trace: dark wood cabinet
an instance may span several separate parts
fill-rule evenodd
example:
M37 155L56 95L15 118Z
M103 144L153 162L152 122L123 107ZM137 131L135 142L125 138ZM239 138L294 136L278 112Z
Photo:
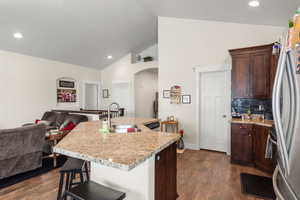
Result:
M254 98L266 98L270 97L270 83L271 55L271 51L269 50L251 54L250 76L251 84L250 82L251 92L251 96Z
M232 124L231 127L231 162L233 163L249 165L253 165L253 152L252 125L236 124Z
M232 57L232 98L260 98L262 99L271 97L271 89L270 91L271 79L270 75L272 60L272 50L273 44L268 45L260 46L239 49L229 50Z
M278 53L277 55L272 55L271 62L270 77L270 94L272 95L273 92L273 88L276 74L277 68L279 57ZM271 95L271 99L272 97Z
M255 166L257 168L261 170L269 173L273 173L275 166L275 160L276 148L274 145L273 152L273 159L265 159L265 153L269 132L269 128L264 126L259 125L243 124L239 124L231 123L231 162L233 163L251 166Z
M251 96L250 91L249 77L250 69L248 65L249 65L250 61L250 57L247 55L236 55L233 60L232 75L232 85L235 87L232 87L232 95L233 97L244 98L248 98Z
M178 197L177 192L177 160L176 147L176 143L174 143L159 153L155 155L155 200L174 200Z
M254 146L253 144L254 150L253 149L254 155L254 163L256 167L266 172L272 173L274 171L275 167L275 163L273 159L266 159L265 157L265 153L267 141L269 133L269 128L257 125L254 125L254 131L253 129L254 137Z

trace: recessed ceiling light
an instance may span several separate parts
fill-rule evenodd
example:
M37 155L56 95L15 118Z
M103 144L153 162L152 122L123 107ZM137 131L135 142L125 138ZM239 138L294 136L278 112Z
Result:
M112 59L114 57L112 55L108 55L107 58L108 59Z
M260 6L260 2L257 0L253 0L249 1L248 5L251 7L259 7Z
M18 33L15 33L13 34L14 38L18 39L22 39L23 37L22 33L16 32Z

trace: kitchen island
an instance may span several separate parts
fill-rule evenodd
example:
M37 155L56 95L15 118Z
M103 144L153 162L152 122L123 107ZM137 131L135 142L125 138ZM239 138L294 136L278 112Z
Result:
M102 123L99 121L92 121L79 124L76 128L54 147L54 152L71 157L89 161L91 162L91 180L112 188L126 193L126 199L135 200L175 200L177 196L176 185L176 141L181 137L177 134L152 131L145 126L145 124L158 121L157 119L125 118L116 118L111 120L114 125L134 124L142 131L133 133L115 133L103 134L98 132Z

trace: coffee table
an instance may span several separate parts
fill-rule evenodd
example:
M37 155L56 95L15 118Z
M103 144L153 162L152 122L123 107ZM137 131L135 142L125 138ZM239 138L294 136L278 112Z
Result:
M48 141L52 141L53 142L53 146L54 146L70 132L70 131L51 130L48 134L47 134L45 139ZM53 166L56 167L57 165L57 156L58 158L59 154L53 152L53 150L51 150L52 153L51 154L44 157L45 158L53 158Z

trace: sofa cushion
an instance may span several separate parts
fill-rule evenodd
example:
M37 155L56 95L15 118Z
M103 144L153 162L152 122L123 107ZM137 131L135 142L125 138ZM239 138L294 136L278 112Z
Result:
M0 130L0 179L16 174L32 170L37 168L41 166L42 152L43 147L45 142L45 137L46 129L44 124L40 124L38 125L30 125L18 128L12 129L6 129Z
M44 124L46 126L50 126L52 124L51 121L43 120L36 120L35 123L38 124Z
M76 125L77 125L82 122L88 121L88 120L87 116L83 115L70 114L66 116L65 121L67 123L71 122L70 121L74 123Z
M76 124L75 124L71 121L67 123L64 123L60 128L61 131L69 131L73 130L76 126Z
M58 127L59 127L64 123L65 119L68 114L64 112L60 112L56 113L56 122L55 126Z
M56 120L57 116L55 112L45 112L41 120L45 120L50 122L50 126L56 125Z

